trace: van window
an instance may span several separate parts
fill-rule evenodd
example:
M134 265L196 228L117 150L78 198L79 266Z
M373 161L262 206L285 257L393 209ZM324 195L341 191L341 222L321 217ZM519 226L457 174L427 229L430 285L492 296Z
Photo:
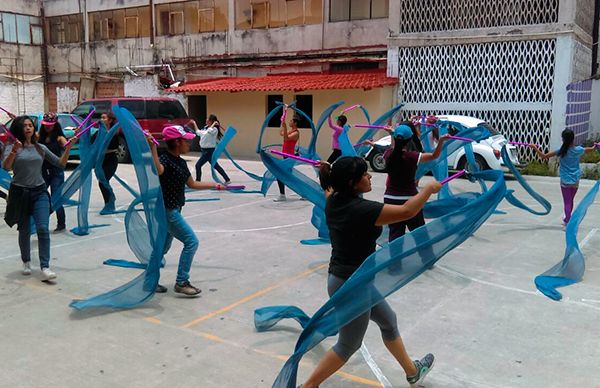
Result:
M188 117L183 107L179 101L173 100L160 100L158 110L158 118L171 120L176 119L184 119Z
M121 100L117 103L120 107L125 108L130 111L133 116L138 120L140 119L144 119L148 118L145 113L145 100Z
M94 114L92 115L92 119L99 120L102 114L111 110L111 100L100 100L98 101L87 101L80 104L72 111L72 114L85 118L89 113L90 109L95 108L96 110Z
M58 117L58 121L62 129L64 129L68 127L77 127L77 124L70 116L66 115L59 115Z

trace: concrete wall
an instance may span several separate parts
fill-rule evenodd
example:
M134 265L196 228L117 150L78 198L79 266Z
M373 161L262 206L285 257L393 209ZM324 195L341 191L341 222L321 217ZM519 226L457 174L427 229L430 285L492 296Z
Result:
M180 93L170 93L159 87L157 76L136 77L130 76L126 76L124 82L124 96L141 97L165 97L174 98L180 101L186 110L187 112L187 98Z
M283 94L285 102L291 102L296 94L313 95L313 121L317 121L322 112L330 105L341 100L346 102L346 107L352 104L361 104L367 108L373 120L392 107L392 101L393 87L385 87L366 91L353 89L349 90L332 90L293 92L246 92L236 93L222 92L206 93L207 99L207 114L216 114L224 126L233 126L238 132L228 148L231 153L237 157L254 159L258 157L255 150L258 139L259 130L267 114L267 94ZM321 157L326 158L331 152L331 130L324 124L316 146ZM279 128L271 128L266 130L262 145L275 144L281 144L282 140L279 134ZM360 110L354 110L347 113L350 124L367 123ZM307 147L310 141L311 135L311 129L300 129L300 138L299 145ZM363 132L359 130L351 133L351 138L356 141Z
M590 136L599 140L600 136L600 80L593 80L592 87L592 97L590 121Z
M44 87L42 82L0 82L0 106L16 115L28 113L44 112ZM4 122L8 120L8 116L4 112L0 112L0 121Z
M0 11L18 13L22 14L40 16L41 2L40 0L2 0L0 7Z

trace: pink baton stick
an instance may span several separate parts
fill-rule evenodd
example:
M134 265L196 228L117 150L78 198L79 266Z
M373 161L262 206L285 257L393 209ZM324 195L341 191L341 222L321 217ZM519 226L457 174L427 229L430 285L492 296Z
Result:
M455 179L461 176L467 172L464 169L446 178L440 182L443 185L454 179Z
M284 104L283 111L281 118L281 122L283 123L285 121L287 113L288 105L286 104Z
M95 124L93 122L90 124L84 129L78 132L71 138L65 143L64 147L66 147L70 144L72 139L75 138L79 139L82 135L89 131Z
M355 124L354 127L361 128L367 128L384 129L389 129L389 127L381 125L362 124L361 124Z
M535 145L535 144L520 142L509 141L509 144L514 145L524 146L528 146Z
M291 154L286 153L276 150L271 150L270 149L271 153L278 155L283 156L306 163L310 164L315 165L315 166L319 164L319 161L314 160L305 158Z
M341 114L343 114L354 109L358 107L360 107L360 105L358 104L354 104L356 105L353 105L343 110L342 110Z
M241 190L245 189L245 186L243 185L228 185L230 186L225 186L225 190Z

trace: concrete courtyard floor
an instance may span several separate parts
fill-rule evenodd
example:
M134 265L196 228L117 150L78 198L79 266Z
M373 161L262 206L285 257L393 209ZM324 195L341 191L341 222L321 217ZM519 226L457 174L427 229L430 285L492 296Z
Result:
M203 290L200 298L183 298L172 291L181 244L174 242L160 280L170 290L135 310L77 312L67 306L72 299L89 297L118 287L138 275L139 270L103 266L105 258L135 259L127 245L122 215L99 216L103 201L94 181L89 224L110 224L81 237L69 233L51 234L52 268L59 274L56 284L41 283L35 250L33 276L22 276L16 231L1 223L0 237L0 387L269 387L293 349L301 329L294 321L284 322L270 332L256 333L253 323L253 309L271 305L294 304L312 315L326 300L326 278L330 246L304 246L298 240L317 237L310 223L311 204L290 192L288 203L273 203L277 189L275 184L266 198L256 194L237 194L208 191L190 193L187 198L221 198L217 201L188 203L182 211L201 241L191 272L191 281ZM532 279L562 259L565 243L561 219L562 205L557 178L527 178L534 187L554 205L551 214L544 217L534 216L503 202L499 208L508 214L493 215L472 237L440 260L436 266L388 298L398 317L400 332L413 359L432 351L437 361L425 384L431 388L472 387L599 387L600 345L600 266L599 199L592 205L580 229L579 240L588 263L583 282L563 289L564 301L554 302L537 292ZM408 387L402 370L383 347L376 325L371 324L364 342L378 368L393 387ZM323 387L364 387L381 385L359 351L339 373L326 382ZM299 384L336 339L331 337L305 356L299 370ZM256 190L258 186L226 161L222 163L234 182ZM386 175L373 174L373 191L365 197L381 201ZM113 179L119 208L125 208L133 197ZM117 174L132 184L136 184L132 165L120 165ZM459 179L451 184L454 191L478 190L478 185ZM76 225L76 207L67 208L68 228ZM260 162L250 161L241 164L258 173L265 171ZM583 180L577 200L581 199L594 182ZM192 172L195 156L187 156ZM522 193L514 180L507 184ZM533 205L532 198L521 196L526 203ZM51 216L52 230L57 221ZM205 178L211 177L205 165ZM31 247L38 247L34 236Z

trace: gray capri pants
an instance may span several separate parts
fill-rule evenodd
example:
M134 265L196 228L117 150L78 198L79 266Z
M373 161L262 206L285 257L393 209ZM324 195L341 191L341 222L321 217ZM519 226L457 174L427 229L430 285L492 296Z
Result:
M332 349L339 357L346 361L360 348L370 320L374 321L380 328L383 340L387 341L391 341L399 337L399 333L396 315L389 304L384 300L370 309L372 310L366 312L344 326L340 328L338 340ZM346 280L330 273L328 276L328 282L327 286L329 296L332 296L337 289L342 286Z

